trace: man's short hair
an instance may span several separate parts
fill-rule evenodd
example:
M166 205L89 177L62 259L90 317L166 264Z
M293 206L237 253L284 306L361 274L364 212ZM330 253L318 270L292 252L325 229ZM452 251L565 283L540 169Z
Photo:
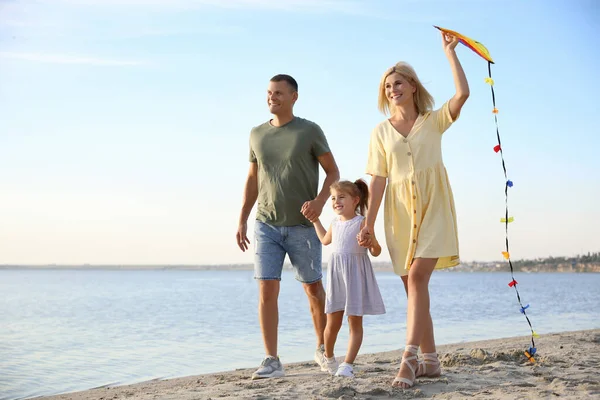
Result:
M296 80L292 77L290 75L284 74L278 74L271 78L270 82L279 82L284 81L288 83L294 90L294 91L298 91L298 84Z

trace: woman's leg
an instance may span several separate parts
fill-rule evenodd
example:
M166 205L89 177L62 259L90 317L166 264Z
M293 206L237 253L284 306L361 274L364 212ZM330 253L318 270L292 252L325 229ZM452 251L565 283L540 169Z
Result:
M414 346L424 345L426 350L430 350L431 346L435 347L433 340L433 329L426 329L432 324L429 312L429 297L428 286L431 275L437 262L435 258L418 258L413 260L408 276L408 297L407 320L407 337L406 344ZM413 373L406 363L402 363L397 376L411 380L414 378ZM410 360L411 365L415 371L417 367L417 360ZM400 381L399 386L406 388L412 386ZM403 357L410 357L412 353L405 351Z
M420 348L423 353L431 353L435 352L435 346L434 333L431 315L428 311L428 318L425 324L422 338L419 343ZM409 274L401 277L408 297L409 285L408 287Z
M403 282L407 296L408 298L408 273L407 275L401 276L401 278Z

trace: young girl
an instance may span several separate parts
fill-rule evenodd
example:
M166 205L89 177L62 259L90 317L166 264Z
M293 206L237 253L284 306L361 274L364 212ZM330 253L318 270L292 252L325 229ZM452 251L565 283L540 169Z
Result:
M412 387L416 378L420 376L435 377L441 374L440 363L436 353L433 327L429 306L429 280L434 269L453 267L459 264L459 255L456 216L452 191L442 159L441 143L443 134L459 116L461 109L469 95L469 87L463 70L455 52L458 38L442 33L443 49L451 67L456 93L438 109L433 110L433 98L424 87L411 66L401 62L386 71L382 77L379 92L379 108L385 114L390 113L391 117L378 124L372 132L369 148L367 173L371 175L371 197L364 227L359 236L359 243L364 246L372 246L372 235L375 221L385 189L385 220L386 238L394 270L402 279L408 296L406 345L398 373L392 384L404 388ZM417 353L420 346L424 360L417 361Z
M358 180L353 183L349 181L339 181L330 186L332 206L337 216L326 231L318 219L313 221L318 235L323 245L333 244L333 250L328 265L325 313L327 314L327 324L324 334L326 367L330 374L338 376L353 377L353 364L362 343L363 335L362 316L367 315L385 314L385 308L366 248L358 244L357 236L365 221L364 216L368 199L368 185L362 180ZM344 312L348 315L350 332L348 350L344 361L339 367L334 356L334 347L343 319ZM375 258L381 253L381 248L373 235L372 242L368 249Z

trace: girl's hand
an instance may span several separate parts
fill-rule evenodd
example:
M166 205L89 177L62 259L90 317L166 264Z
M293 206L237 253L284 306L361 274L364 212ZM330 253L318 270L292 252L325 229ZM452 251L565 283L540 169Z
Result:
M443 32L441 32L442 37L443 49L445 53L447 53L453 51L456 47L459 42L458 38L456 36Z
M360 231L358 235L357 234L357 239L360 246L365 247L371 247L373 242L374 234L373 229L368 226L365 225Z
M369 245L369 250L371 254L375 257L379 256L380 255L382 250L380 245L375 237L373 235L372 239L372 243L370 247Z
M315 200L307 201L303 204L301 210L302 213L309 221L314 222L321 215L324 204L319 203L319 201Z

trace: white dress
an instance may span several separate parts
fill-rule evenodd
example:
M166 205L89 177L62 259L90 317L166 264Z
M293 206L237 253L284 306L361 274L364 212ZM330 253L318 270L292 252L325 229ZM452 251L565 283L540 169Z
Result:
M344 311L348 315L356 316L385 314L386 310L379 290L367 249L358 244L357 238L364 216L358 215L351 220L343 221L338 217L332 222L332 239L333 251L330 257L328 265L325 313Z

